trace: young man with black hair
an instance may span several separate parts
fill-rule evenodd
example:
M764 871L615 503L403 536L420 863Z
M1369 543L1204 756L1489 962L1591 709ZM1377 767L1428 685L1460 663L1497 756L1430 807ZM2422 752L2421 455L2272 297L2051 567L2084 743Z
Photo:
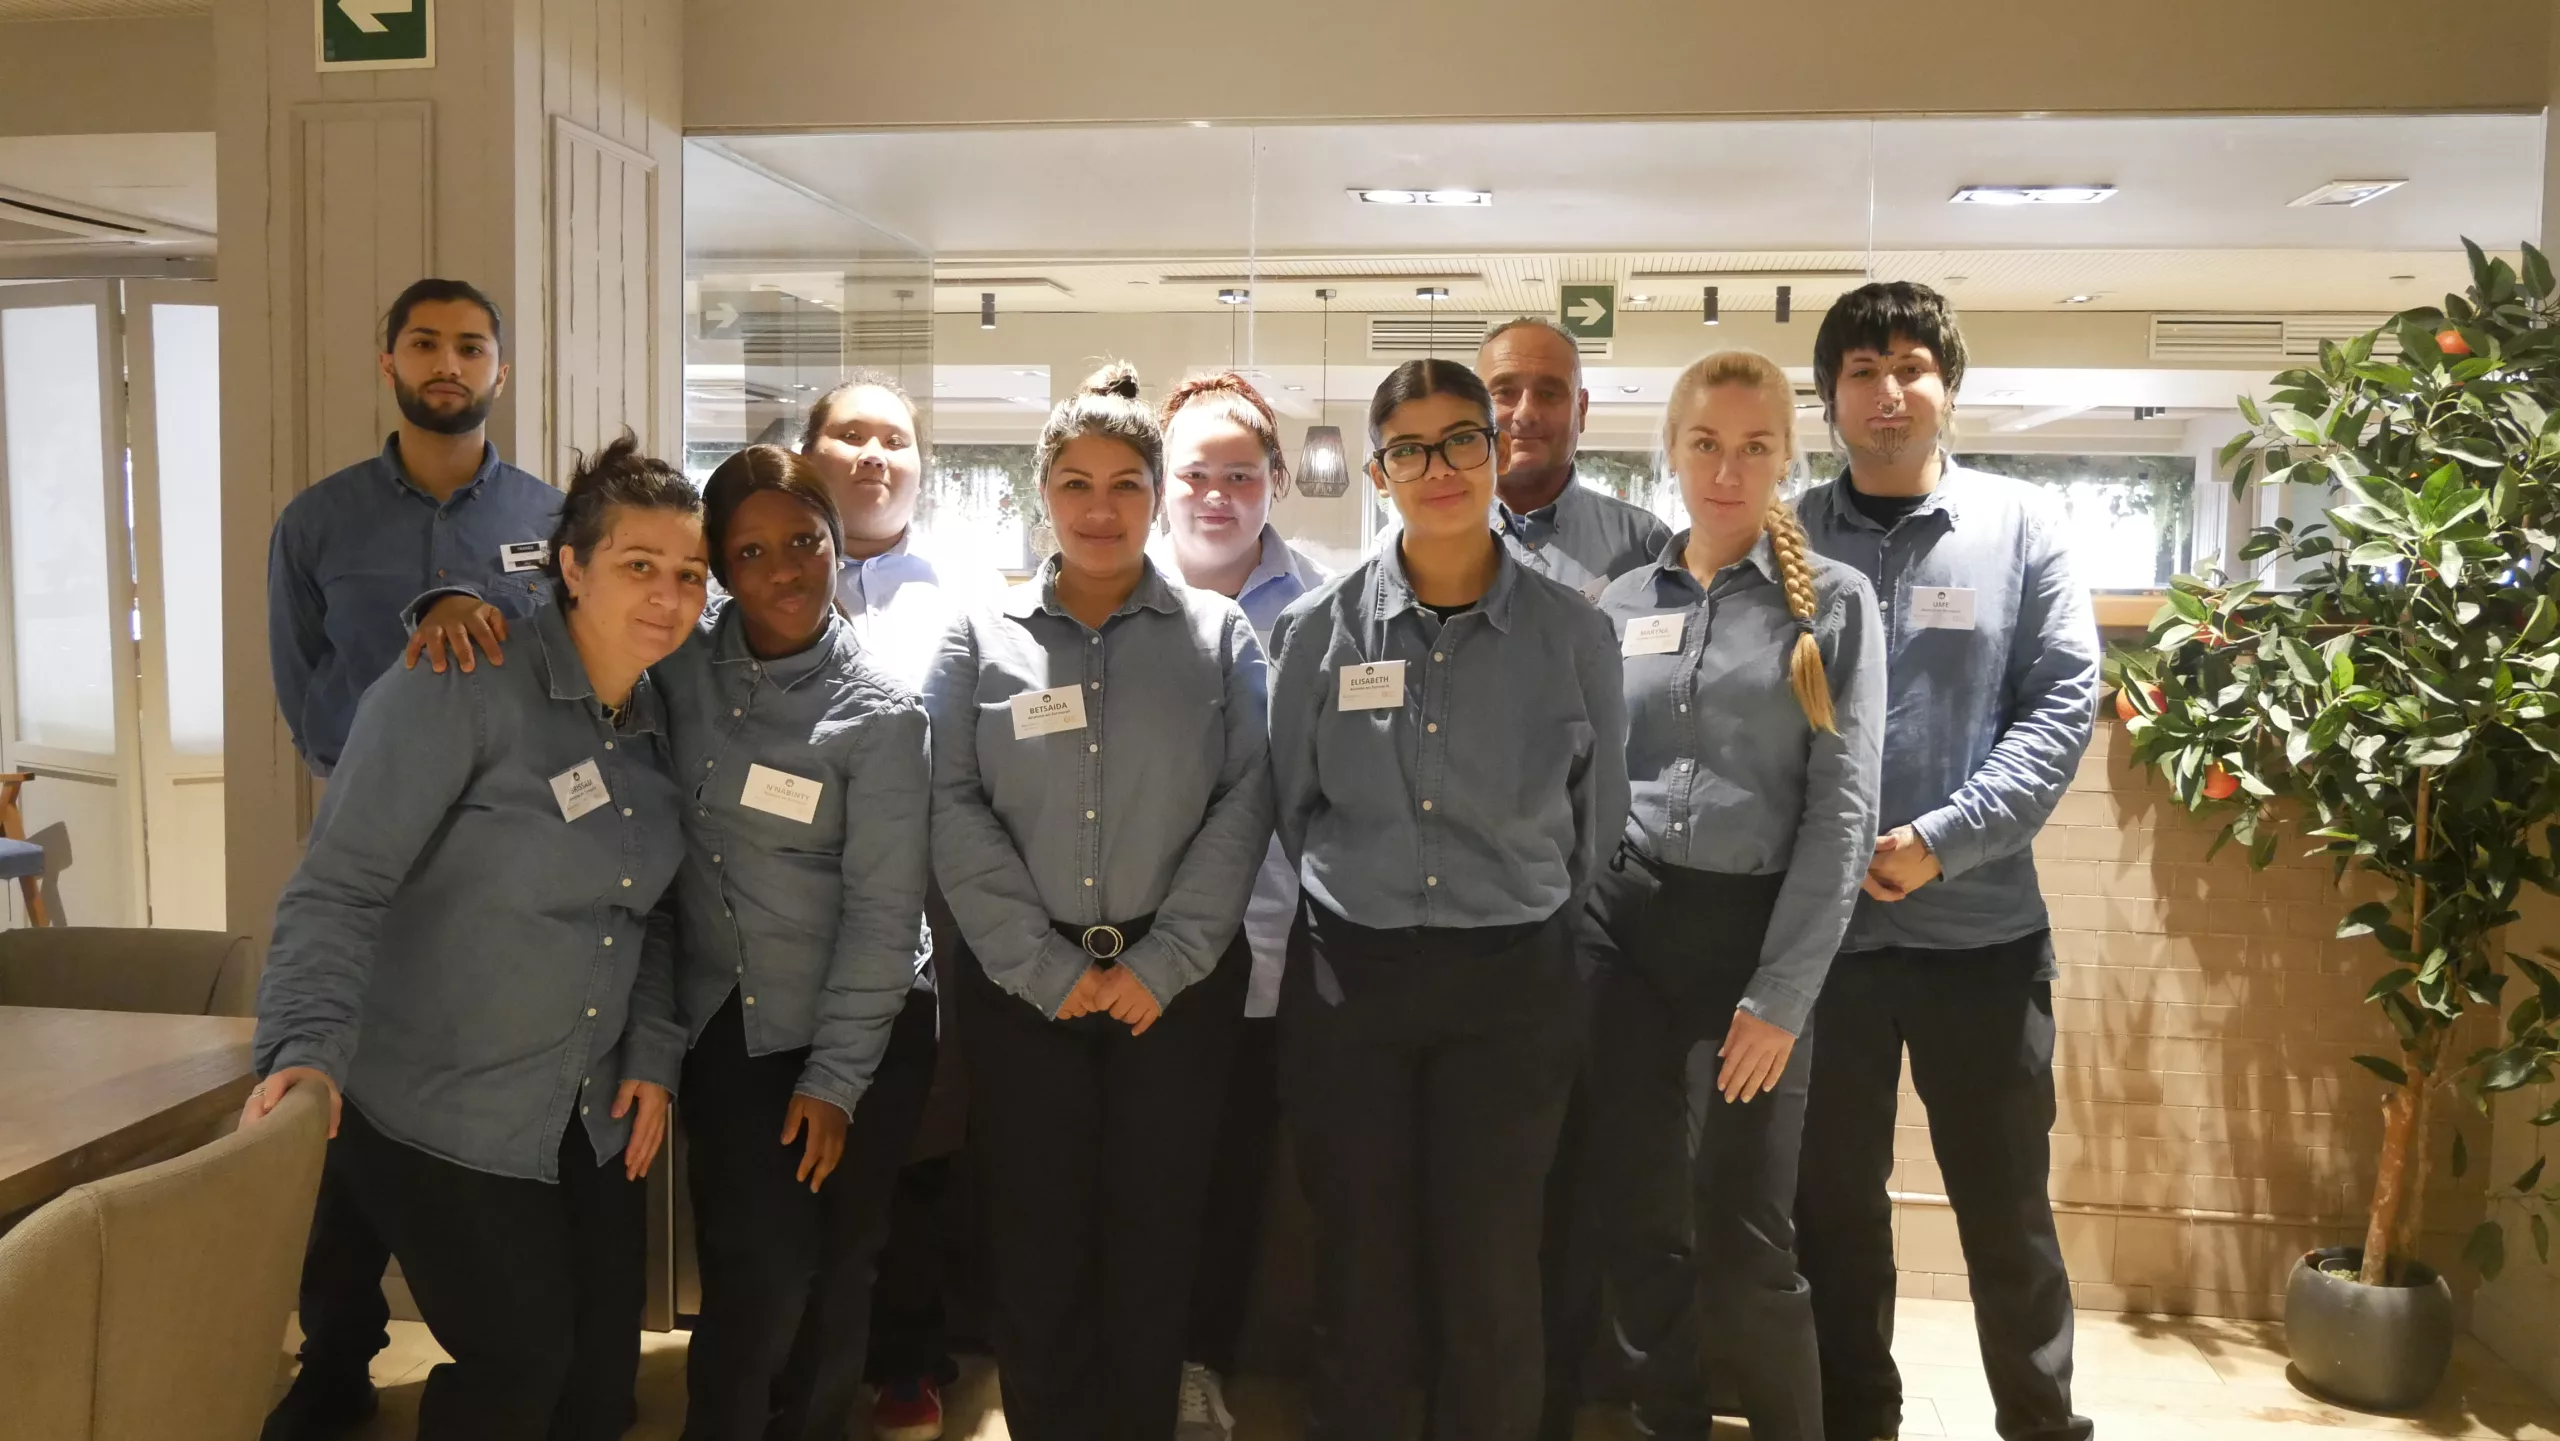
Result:
M1901 1424L1901 1381L1889 1350L1896 1285L1888 1179L1904 1046L1960 1234L1999 1434L2008 1441L2086 1441L2093 1427L2070 1407L2072 1302L2046 1187L2054 1109L2051 934L2030 847L2067 786L2090 739L2097 686L2097 643L2087 593L2074 577L2059 509L2031 485L1955 466L1946 450L1947 416L1964 374L1965 345L1944 297L1921 285L1862 286L1834 304L1815 338L1815 384L1850 467L1799 503L1813 548L1865 572L1882 608L1889 660L1879 839L1857 910L1814 1014L1815 1045L1796 1211L1799 1255L1815 1306L1829 1441L1890 1439Z
M401 411L401 422L380 454L341 470L296 495L273 527L269 565L270 657L278 701L301 756L315 777L326 778L338 761L359 697L402 656L408 635L402 612L413 598L444 583L467 585L516 619L532 612L562 493L500 459L486 435L486 420L507 379L501 311L467 281L429 278L404 289L385 315L379 368ZM300 1296L301 1372L266 1423L262 1441L295 1441L339 1435L368 1419L376 1408L368 1362L387 1342L388 1311L380 1284L390 1251L356 1212L341 1183L325 1172L307 1245ZM476 640L496 659L504 631L482 626Z

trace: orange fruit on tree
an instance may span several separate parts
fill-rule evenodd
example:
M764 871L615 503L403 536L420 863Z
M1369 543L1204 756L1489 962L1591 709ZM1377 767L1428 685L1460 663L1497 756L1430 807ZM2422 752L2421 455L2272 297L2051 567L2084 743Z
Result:
M2435 340L2442 352L2448 356L2465 357L2472 355L2473 351L2458 330L2449 327L2436 334Z
M2207 799L2219 801L2230 798L2241 788L2238 778L2217 762L2209 767L2202 781L2202 793Z

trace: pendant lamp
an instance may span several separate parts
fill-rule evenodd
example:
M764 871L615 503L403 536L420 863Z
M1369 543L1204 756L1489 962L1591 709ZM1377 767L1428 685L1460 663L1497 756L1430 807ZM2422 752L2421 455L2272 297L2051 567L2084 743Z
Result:
M1329 424L1317 424L1307 428L1294 487L1302 494L1317 498L1335 498L1345 494L1350 484L1350 468L1341 429ZM1326 287L1315 292L1324 305L1318 411L1320 421L1326 416L1329 397L1329 306L1337 291Z

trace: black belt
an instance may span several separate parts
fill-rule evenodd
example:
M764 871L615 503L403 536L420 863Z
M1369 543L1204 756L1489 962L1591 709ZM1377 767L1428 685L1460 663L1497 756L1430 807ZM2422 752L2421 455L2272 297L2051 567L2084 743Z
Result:
M1128 946L1145 937L1156 918L1151 914L1131 921L1090 925L1052 920L1052 925L1057 934L1075 943L1095 962L1107 965L1124 953Z

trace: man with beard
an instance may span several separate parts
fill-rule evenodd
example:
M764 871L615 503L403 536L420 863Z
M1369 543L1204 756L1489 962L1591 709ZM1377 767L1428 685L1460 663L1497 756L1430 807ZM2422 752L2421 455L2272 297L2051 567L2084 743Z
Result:
M269 585L271 663L280 707L311 774L325 778L336 764L361 694L400 658L408 636L402 612L412 599L441 585L466 585L516 619L532 612L562 498L557 489L500 460L484 432L489 411L506 384L502 315L495 303L467 282L430 278L407 287L386 312L380 368L403 417L380 454L339 471L300 493L279 516L271 539ZM303 1332L300 1373L265 1425L261 1441L300 1441L343 1434L374 1414L369 1361L387 1342L388 1310L379 1284L390 1255L330 1173L324 1175L305 1258L299 1307ZM496 661L503 631L475 636Z
M1882 611L1888 647L1888 706L1878 838L1862 896L1801 1043L1814 1047L1796 1203L1799 1257L1815 1312L1828 1439L1866 1441L1897 1434L1902 1385L1890 1351L1896 1279L1888 1185L1904 1047L1963 1248L1998 1434L2008 1441L2087 1441L2093 1427L2071 1409L2072 1300L2047 1192L2050 1129L2055 1113L2052 939L2030 847L2073 776L2091 735L2097 678L2096 641L2087 591L2074 579L2061 512L2037 487L1956 466L1943 449L1947 414L1963 377L1965 345L1943 297L1923 285L1871 284L1842 297L1826 315L1813 346L1816 387L1850 467L1798 506L1812 547L1865 573Z
M1493 397L1496 423L1511 442L1508 464L1498 477L1495 522L1512 554L1525 566L1582 591L1590 599L1619 574L1659 558L1672 533L1667 525L1647 510L1576 482L1575 461L1589 403L1576 340L1550 320L1523 316L1494 328L1480 346L1476 370Z

